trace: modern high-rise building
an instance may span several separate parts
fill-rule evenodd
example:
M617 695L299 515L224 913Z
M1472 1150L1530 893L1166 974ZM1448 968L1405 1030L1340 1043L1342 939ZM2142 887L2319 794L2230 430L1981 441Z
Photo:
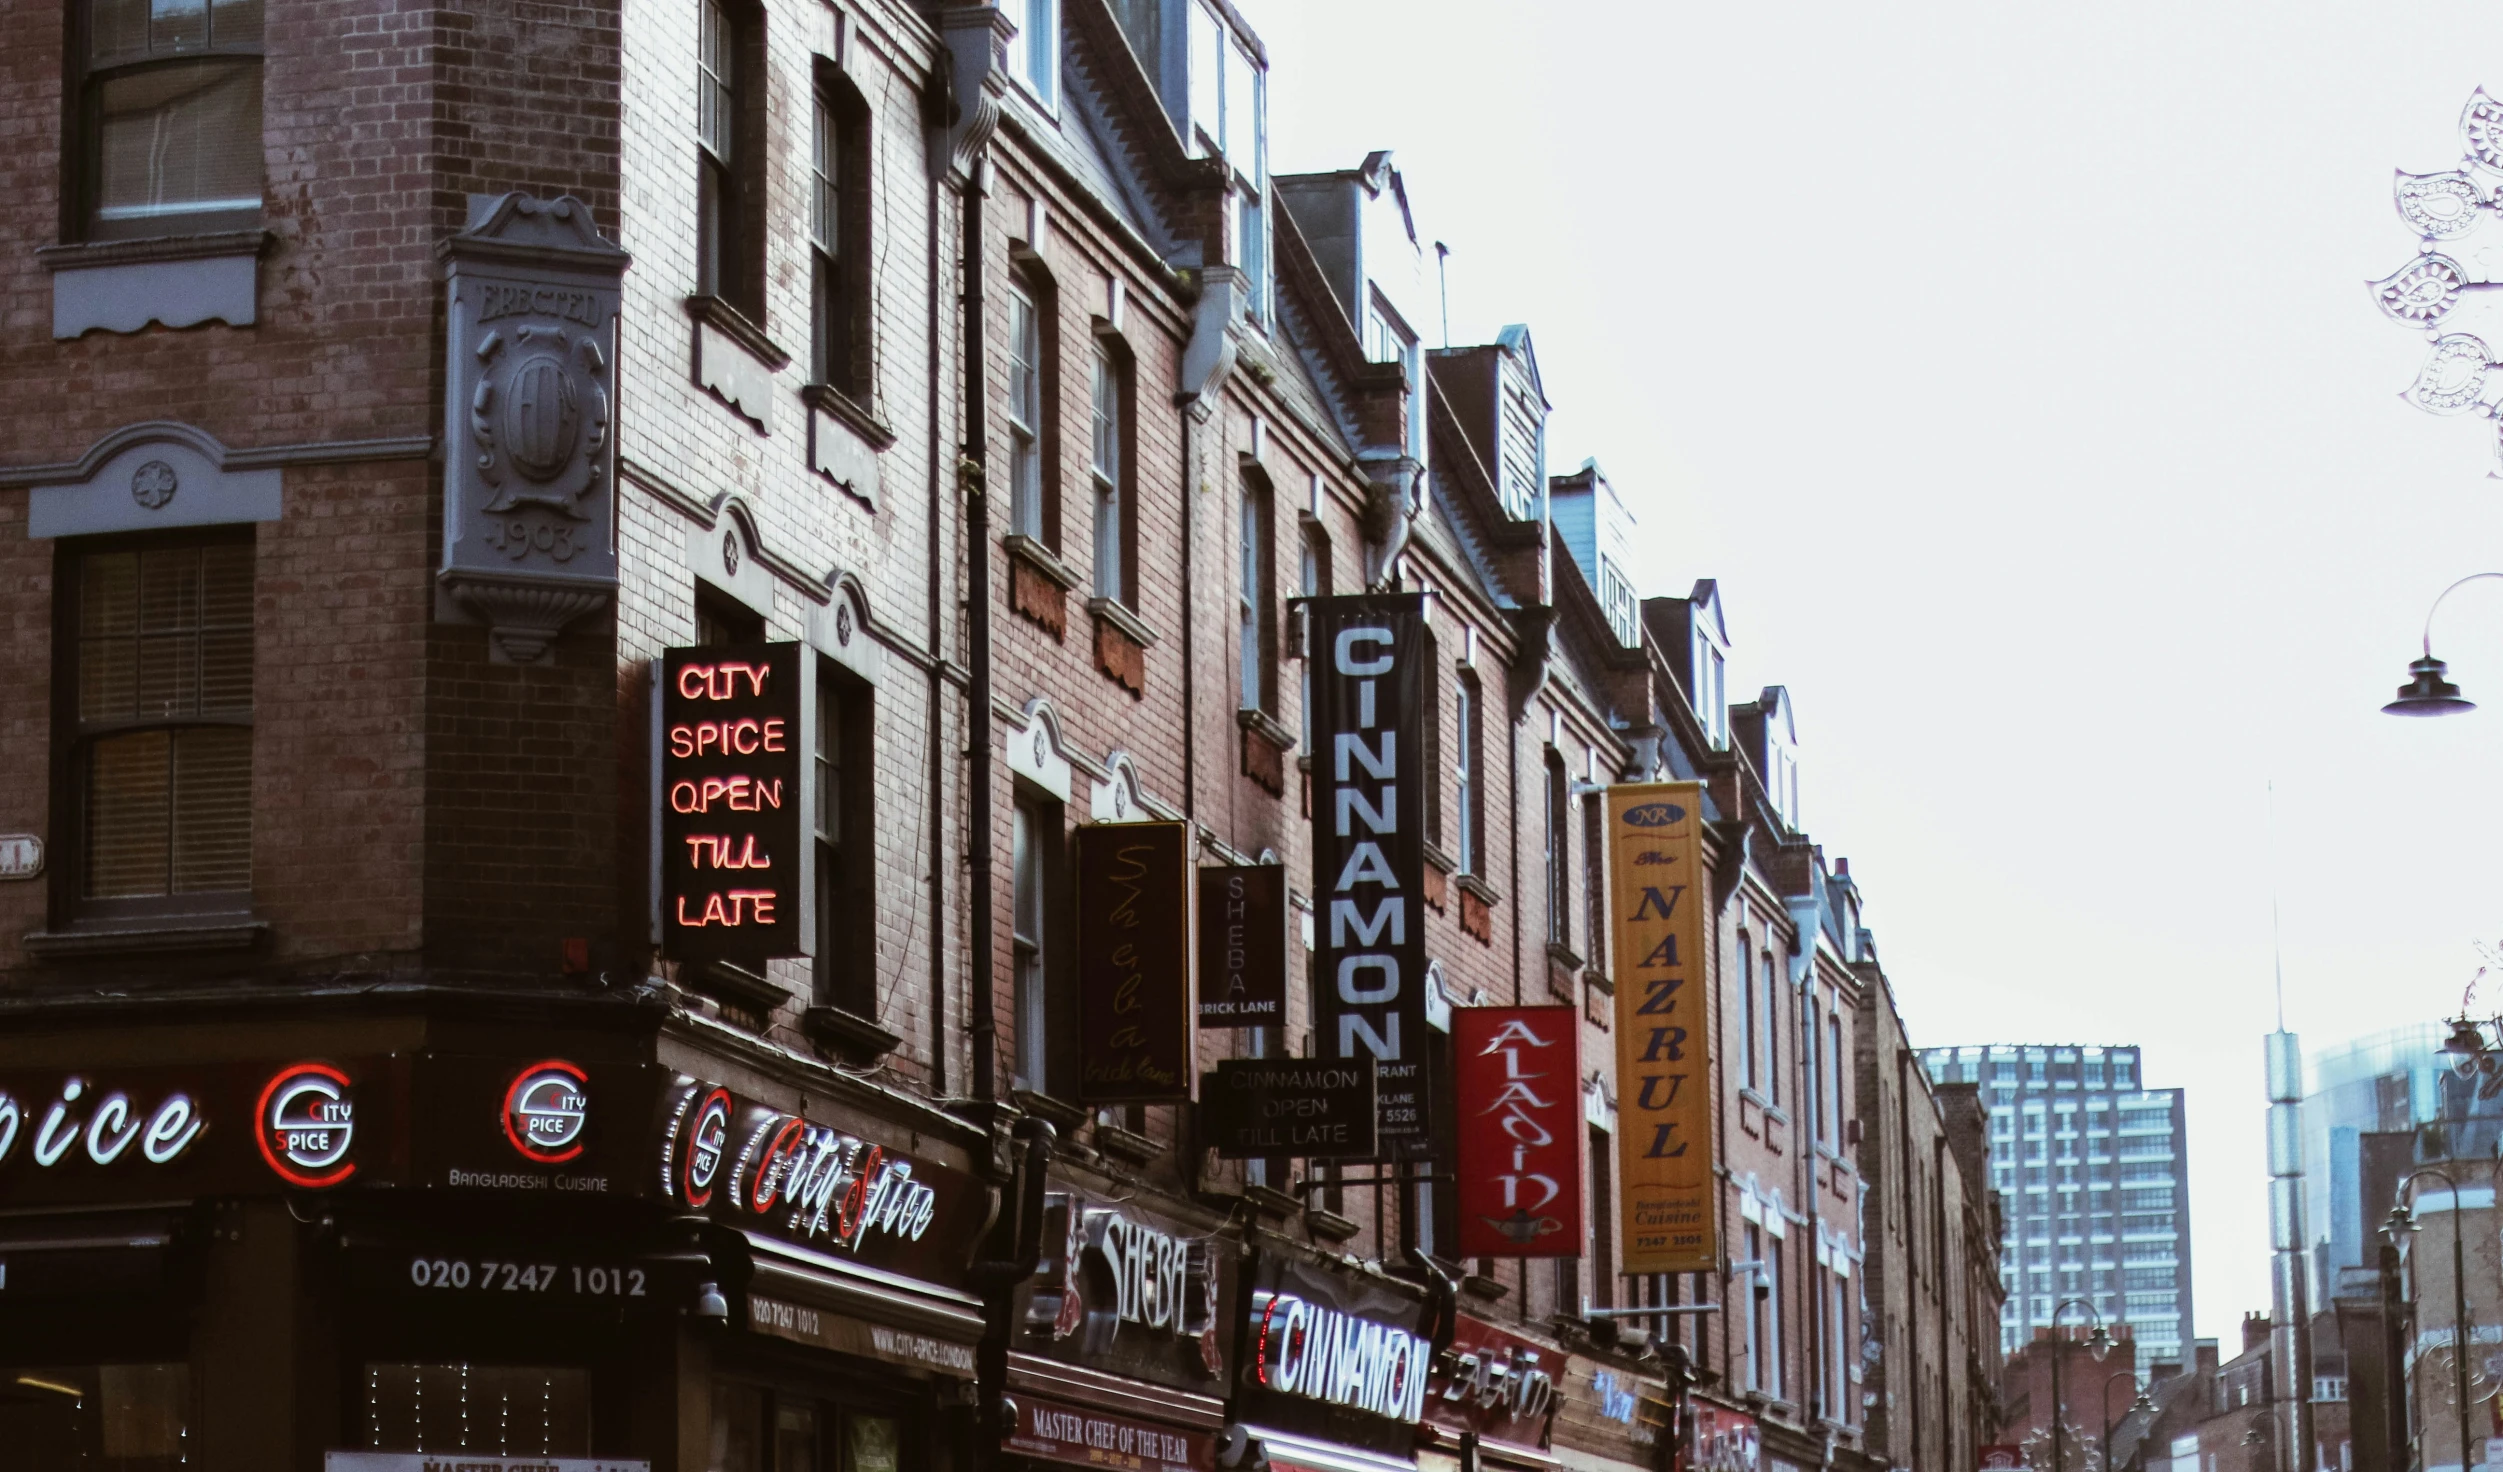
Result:
M2313 1249L2314 1303L2325 1303L2338 1286L2340 1270L2365 1265L2391 1200L2364 1201L2361 1141L2366 1134L2411 1131L2440 1117L2447 1061L2439 1051L2449 1029L2430 1020L2390 1029L2321 1050L2307 1061L2304 1109L2304 1166L2309 1181L2306 1239Z
M1922 1058L1935 1081L1979 1083L1990 1118L1992 1182L2005 1200L2003 1347L2010 1353L2051 1323L2058 1305L2072 1298L2091 1304L2116 1334L2126 1324L2143 1365L2183 1362L2193 1318L2185 1106L2182 1090L2145 1088L2138 1048L2067 1045L1990 1045L1929 1049ZM2066 1322L2076 1327L2084 1318L2073 1311Z

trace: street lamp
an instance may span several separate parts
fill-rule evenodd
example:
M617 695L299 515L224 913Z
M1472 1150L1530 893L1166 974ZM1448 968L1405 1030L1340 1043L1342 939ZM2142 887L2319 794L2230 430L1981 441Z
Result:
M2463 1205L2457 1183L2448 1173L2431 1167L2417 1169L2397 1184L2399 1199L2394 1205L2391 1221L2394 1244L2398 1233L2418 1230L2405 1196L2418 1177L2431 1176L2450 1186L2454 1245L2454 1296L2453 1351L2460 1450L2463 1468L2467 1465L2471 1423L2468 1394L2468 1358L2469 1328L2464 1272ZM2421 1273L2410 1273L2411 1290L2420 1281Z
M2476 704L2462 697L2458 686L2444 679L2447 666L2431 652L2430 629L2433 616L2450 593L2465 584L2484 579L2503 579L2503 572L2476 573L2453 583L2437 596L2424 624L2421 657L2409 663L2410 681L2398 688L2397 697L2382 707L2385 714L2420 717L2460 714L2474 710Z
M2053 1443L2052 1472L2067 1472L2064 1459L2065 1443L2064 1414L2061 1386L2062 1340L2060 1332L2062 1314L2072 1307L2084 1309L2091 1317L2094 1326L2087 1343L2091 1358L2098 1363L2107 1357L2113 1342L2104 1328L2099 1310L2088 1300L2071 1298L2062 1300L2054 1309L2050 1320L2051 1338L2052 1423Z
M2111 1445L2115 1422L2110 1412L2108 1399L2111 1386L2124 1380L2136 1383L2138 1372L2134 1368L2109 1375L2103 1385L2102 1408L2104 1416L2102 1447L2102 1472L2113 1472ZM2136 1397L2121 1419L2136 1412L2154 1410L2153 1404L2144 1385L2137 1385Z

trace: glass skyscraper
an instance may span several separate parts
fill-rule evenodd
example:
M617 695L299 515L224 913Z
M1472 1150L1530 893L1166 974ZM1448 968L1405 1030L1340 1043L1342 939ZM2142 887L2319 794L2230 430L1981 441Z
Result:
M2184 1099L2181 1089L2147 1089L2140 1074L2139 1048L2068 1045L1990 1045L1929 1049L1922 1056L1933 1080L1978 1083L1990 1118L1992 1183L2003 1197L2006 1231L2000 1264L2008 1292L2001 1322L2003 1349L2010 1354L2051 1322L2056 1305L2071 1297L2092 1303L2115 1332L2125 1323L2137 1342L2139 1364L2185 1363L2193 1320ZM2084 1318L2073 1310L2065 1321L2074 1328Z

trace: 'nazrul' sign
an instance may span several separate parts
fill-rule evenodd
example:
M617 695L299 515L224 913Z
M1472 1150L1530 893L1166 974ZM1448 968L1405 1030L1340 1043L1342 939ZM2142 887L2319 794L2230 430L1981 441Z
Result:
M1427 695L1428 642L1421 594L1325 596L1307 600L1312 670L1314 893L1319 914L1315 999L1323 1056L1343 1060L1374 1058L1380 1067L1380 1133L1383 1152L1415 1157L1430 1151L1431 1056L1421 915L1425 770L1420 736Z
M1675 782L1611 787L1607 794L1607 843L1615 954L1619 959L1616 1001L1619 1187L1621 1195L1623 1271L1629 1274L1710 1270L1718 1255L1704 959L1708 944L1708 877L1702 871L1700 784Z
M668 650L660 661L658 761L660 935L664 954L682 960L733 962L761 971L765 959L810 954L814 927L814 659L799 643L756 643Z
M1453 1015L1460 1257L1578 1257L1582 1250L1582 1119L1578 1040L1579 1010L1566 1006L1457 1008Z
M1195 1035L1191 1010L1189 828L1179 821L1085 825L1076 831L1077 950L1080 1002L1080 1096L1087 1103L1170 1101L1190 1097Z

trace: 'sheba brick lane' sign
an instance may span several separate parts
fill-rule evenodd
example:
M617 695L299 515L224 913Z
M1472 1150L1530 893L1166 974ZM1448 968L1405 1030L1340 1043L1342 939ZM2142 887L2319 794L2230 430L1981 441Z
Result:
M722 961L760 968L765 959L809 955L813 933L814 849L809 821L814 808L813 660L799 643L755 643L667 650L661 659L658 744L660 928L664 954L679 960Z

